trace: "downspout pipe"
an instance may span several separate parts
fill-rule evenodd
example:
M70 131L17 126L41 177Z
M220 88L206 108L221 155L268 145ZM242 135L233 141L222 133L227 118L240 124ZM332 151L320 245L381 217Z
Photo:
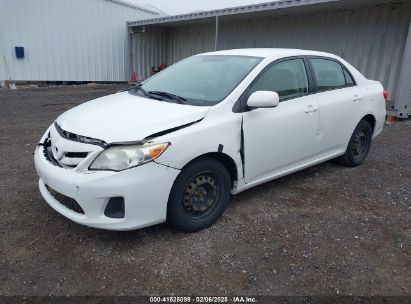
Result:
M216 16L215 19L215 51L219 50L218 49L218 45L219 33L219 16Z

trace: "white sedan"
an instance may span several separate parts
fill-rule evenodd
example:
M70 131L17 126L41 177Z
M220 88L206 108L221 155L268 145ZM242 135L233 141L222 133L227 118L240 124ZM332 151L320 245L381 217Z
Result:
M201 54L183 60L131 89L85 103L61 115L47 130L35 151L35 165L39 178L40 192L49 205L64 216L78 223L93 227L112 230L133 230L167 221L179 230L196 231L209 226L217 220L225 210L231 195L319 163L337 158L346 166L353 167L363 163L369 151L372 139L382 132L385 119L387 94L379 82L369 80L343 59L331 54L311 51L284 49L244 49Z

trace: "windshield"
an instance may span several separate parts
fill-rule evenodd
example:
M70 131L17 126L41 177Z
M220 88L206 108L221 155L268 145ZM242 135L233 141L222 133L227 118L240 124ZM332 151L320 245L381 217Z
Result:
M202 106L212 106L224 100L234 89L253 69L262 59L257 57L222 55L201 55L188 58L170 67L149 79L141 85L130 90L130 93L141 96L173 102L177 101L180 103Z

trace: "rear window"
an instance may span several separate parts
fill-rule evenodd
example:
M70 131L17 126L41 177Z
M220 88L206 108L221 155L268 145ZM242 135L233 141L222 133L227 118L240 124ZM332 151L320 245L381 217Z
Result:
M326 59L314 58L310 60L313 68L317 83L318 90L324 91L342 88L354 85L354 81L347 71L343 68L341 64L335 61Z

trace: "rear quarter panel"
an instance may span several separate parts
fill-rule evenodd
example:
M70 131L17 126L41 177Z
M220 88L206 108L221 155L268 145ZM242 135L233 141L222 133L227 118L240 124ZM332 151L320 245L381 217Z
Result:
M386 102L383 95L384 89L382 85L377 81L365 80L360 87L362 94L364 102L364 115L372 114L376 120L373 137L375 137L380 134L383 130L384 125L386 116Z
M362 117L370 114L374 116L376 120L373 137L375 138L378 135L383 131L386 115L386 102L383 95L384 89L380 82L372 80L366 78L354 67L349 63L343 59L336 56L350 71L354 77L359 87L361 95L363 99L363 113Z

